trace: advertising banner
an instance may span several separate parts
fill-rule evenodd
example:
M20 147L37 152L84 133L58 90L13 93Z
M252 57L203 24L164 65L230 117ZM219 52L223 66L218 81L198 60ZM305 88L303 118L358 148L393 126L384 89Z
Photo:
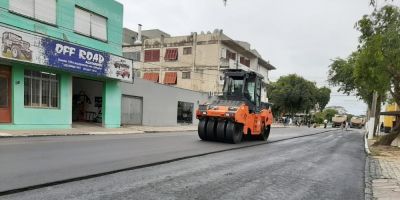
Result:
M15 60L37 64L72 72L95 76L106 77L128 82L132 82L133 76L133 61L128 59L108 53L95 50L84 47L74 44L37 35L31 34L0 26L1 48L0 57L3 58Z

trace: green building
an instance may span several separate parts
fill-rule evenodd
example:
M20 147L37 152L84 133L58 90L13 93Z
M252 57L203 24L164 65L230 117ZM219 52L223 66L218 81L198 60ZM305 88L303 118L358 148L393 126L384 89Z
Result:
M123 5L113 0L2 0L0 4L0 35L1 39L0 66L0 129L16 130L21 129L49 129L70 128L74 122L97 123L109 128L121 126L121 96L120 81L132 82L132 61L122 58L122 37Z

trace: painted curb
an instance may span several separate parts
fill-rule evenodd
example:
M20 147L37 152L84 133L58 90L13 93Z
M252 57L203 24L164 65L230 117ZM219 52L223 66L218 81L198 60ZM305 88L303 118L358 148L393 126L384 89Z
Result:
M366 130L365 132L364 141L364 145L365 151L367 154L368 155L372 154L371 153L371 152L368 145L368 138L367 140L368 134Z

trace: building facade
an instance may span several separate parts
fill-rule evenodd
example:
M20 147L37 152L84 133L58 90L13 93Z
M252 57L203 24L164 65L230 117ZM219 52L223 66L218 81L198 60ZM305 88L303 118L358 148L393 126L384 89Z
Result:
M94 122L100 123L105 127L120 127L121 121L121 90L119 85L120 81L132 82L132 61L122 58L122 32L123 6L118 2L111 0L5 0L0 2L0 34L1 39L0 66L0 129L35 129L70 128L74 121Z
M269 81L269 71L276 69L269 62L265 61L257 51L251 48L249 43L234 40L225 35L222 30L216 30L212 33L192 33L188 36L172 36L160 34L164 32L157 30L150 30L139 33L125 29L123 50L124 56L134 60L134 69L139 77L155 82L195 91L206 92L213 94L221 93L224 81L223 76L223 69L242 69L247 71L251 70L259 73L264 76L264 81L266 85ZM262 96L263 101L268 101L265 89Z
M198 124L198 122L195 115L199 105L210 100L208 93L203 93L161 84L139 78L134 81L134 85L127 83L121 83L122 97L122 125L129 125L160 126L194 125Z

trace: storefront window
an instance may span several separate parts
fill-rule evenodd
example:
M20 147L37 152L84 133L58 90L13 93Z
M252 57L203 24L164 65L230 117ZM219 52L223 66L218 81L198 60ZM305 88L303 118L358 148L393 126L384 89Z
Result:
M24 86L24 105L27 107L58 108L59 94L59 80L56 74L27 70L25 71Z

